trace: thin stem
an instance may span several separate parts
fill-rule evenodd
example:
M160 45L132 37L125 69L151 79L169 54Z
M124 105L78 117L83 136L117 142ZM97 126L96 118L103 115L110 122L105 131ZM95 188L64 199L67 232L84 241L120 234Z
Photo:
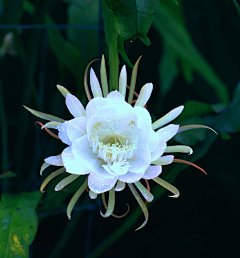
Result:
M111 15L111 21L109 22L108 45L109 58L110 80L110 91L117 90L118 88L118 81L119 67L118 48L117 43L117 39L118 35L115 27L115 23L113 17L113 15Z

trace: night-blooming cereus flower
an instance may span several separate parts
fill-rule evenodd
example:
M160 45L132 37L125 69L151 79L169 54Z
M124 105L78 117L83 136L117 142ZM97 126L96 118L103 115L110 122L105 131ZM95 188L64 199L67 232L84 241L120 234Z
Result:
M152 179L173 193L176 199L179 195L178 189L158 177L162 171L162 166L176 162L192 163L175 159L173 155L168 154L178 152L192 154L192 149L188 146L167 146L167 142L179 132L195 128L207 127L194 125L181 127L175 124L168 124L182 113L183 106L179 106L152 124L151 117L145 106L151 95L153 88L152 82L143 86L136 101L133 100L136 76L139 61L134 65L127 103L125 99L127 84L127 77L125 65L122 69L119 78L119 91L108 92L108 87L104 57L101 64L101 76L102 88L92 68L90 72L90 85L94 99L92 99L87 84L87 67L84 85L89 102L85 109L78 99L62 86L57 86L59 90L66 99L66 106L74 118L68 121L27 108L32 113L37 116L51 121L41 126L68 146L58 155L46 158L40 173L50 165L62 167L50 175L43 183L41 187L42 192L49 180L66 171L68 176L56 185L55 190L59 191L80 176L85 176L86 180L73 197L68 206L67 212L69 219L74 205L84 190L89 188L89 197L95 199L98 194L102 194L104 204L107 210L103 217L114 216L115 191L122 191L127 183L142 209L146 219L140 228L146 224L148 217L148 212L145 204L135 189L134 184L148 203L154 198L149 189L148 180ZM58 129L58 136L54 135L48 128ZM108 205L106 205L104 193L109 191ZM145 180L146 188L139 180Z

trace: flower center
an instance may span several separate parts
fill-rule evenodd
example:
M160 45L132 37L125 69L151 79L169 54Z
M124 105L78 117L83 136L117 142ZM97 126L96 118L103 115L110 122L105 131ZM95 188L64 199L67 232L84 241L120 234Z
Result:
M131 130L126 130L130 128L125 128L125 131L117 132L113 130L110 126L112 124L112 120L111 122L107 127L101 128L101 126L93 126L91 133L90 141L90 145L92 148L93 152L97 154L97 157L105 161L108 165L103 165L106 171L113 175L119 175L126 174L130 166L127 160L133 158L135 149L137 149L138 139L138 135L134 133L133 127L131 127Z

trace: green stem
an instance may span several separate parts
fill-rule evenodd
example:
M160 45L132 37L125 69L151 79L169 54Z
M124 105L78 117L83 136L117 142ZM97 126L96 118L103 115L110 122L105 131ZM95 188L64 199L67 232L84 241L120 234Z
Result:
M118 83L119 65L118 50L117 41L118 35L115 26L115 22L112 14L111 16L111 21L109 22L108 45L109 58L110 76L110 91L117 90L118 90Z

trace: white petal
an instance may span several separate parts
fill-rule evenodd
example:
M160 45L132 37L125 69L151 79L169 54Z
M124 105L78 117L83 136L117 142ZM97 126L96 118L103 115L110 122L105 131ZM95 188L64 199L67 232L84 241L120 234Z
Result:
M146 171L151 162L151 155L150 151L148 147L148 143L145 141L146 137L145 135L141 135L139 138L138 147L135 151L134 154L133 158L132 158L128 160L130 165L129 171L136 173L141 173Z
M162 138L166 141L167 141L177 134L179 127L179 125L170 124L170 125L164 127L158 130L157 132L161 138Z
M111 190L114 186L117 180L117 177L107 178L97 177L96 175L90 174L88 178L88 185L90 189L91 190L96 193L102 193Z
M171 111L161 118L157 120L157 121L152 124L152 129L156 129L163 126L164 125L170 122L180 115L184 108L184 106L180 106L176 108Z
M90 74L90 84L91 88L94 98L97 97L103 97L101 88L99 82L95 73L93 69L91 67Z
M97 156L96 154L92 152L92 149L88 140L87 135L85 135L80 138L76 139L72 144L72 148L73 154L79 161L91 170L96 162L97 162Z
M66 99L66 105L70 113L75 117L81 117L86 116L85 114L85 110L82 104L79 100L79 99L75 97L75 96L71 94L67 94Z
M89 118L96 114L97 111L99 111L99 109L106 105L108 105L108 102L106 98L97 97L93 99L89 101L89 102L86 107L86 114L87 118Z
M151 95L153 89L153 85L152 83L148 83L144 85L141 90L137 100L135 104L135 106L139 106L144 107L149 99Z
M126 92L127 78L126 66L124 65L121 70L121 72L119 78L119 92L123 97L125 99Z
M107 121L103 118L99 116L95 115L91 117L88 122L87 125L86 132L87 130L88 139L90 142L90 138L92 133L92 129L100 131L98 130L101 128L108 128L109 126L109 122Z
M115 191L121 191L125 188L126 184L126 183L119 180L118 180L117 184L115 188Z
M51 156L43 160L47 163L55 166L63 166L63 163L61 155L56 155L58 156Z
M67 134L67 126L69 122L70 121L67 121L59 125L57 129L58 129L59 133L58 132L58 136L61 140L63 142L66 144L71 145L72 143L69 138Z
M72 142L78 138L80 138L87 133L86 131L86 127L88 120L86 117L79 117L74 119L73 119L68 122L67 129L67 133L68 137L70 140Z
M152 179L156 177L161 174L162 170L162 166L152 165L146 170L146 171L142 178L147 179L147 180Z
M174 158L174 156L172 155L166 155L168 156L163 156L156 160L152 162L152 164L159 165L167 165L172 163Z
M77 175L82 175L89 174L90 172L90 171L84 164L84 163L73 155L72 149L69 145L69 147L65 148L62 153L62 158L65 169L66 167L66 172Z
M165 151L167 146L166 147L166 143L164 139L160 138L159 143L156 149L152 152L151 153L151 161L153 161L161 157L164 152Z
M120 101L124 101L124 99L122 95L116 90L111 92L107 95L107 100L114 101L112 102Z
M133 108L134 112L138 117L138 127L143 130L144 130L144 132L148 134L148 141L150 140L149 136L150 132L151 129L152 131L151 124L152 122L151 117L149 113L145 108L137 106Z
M150 129L150 133L149 138L150 138L148 146L149 146L149 150L152 152L156 149L159 144L160 137L159 134L158 135L155 131L151 130Z
M142 177L144 175L145 171L141 173L134 173L129 171L127 174L119 176L119 180L120 180L127 183L133 183L139 181Z

